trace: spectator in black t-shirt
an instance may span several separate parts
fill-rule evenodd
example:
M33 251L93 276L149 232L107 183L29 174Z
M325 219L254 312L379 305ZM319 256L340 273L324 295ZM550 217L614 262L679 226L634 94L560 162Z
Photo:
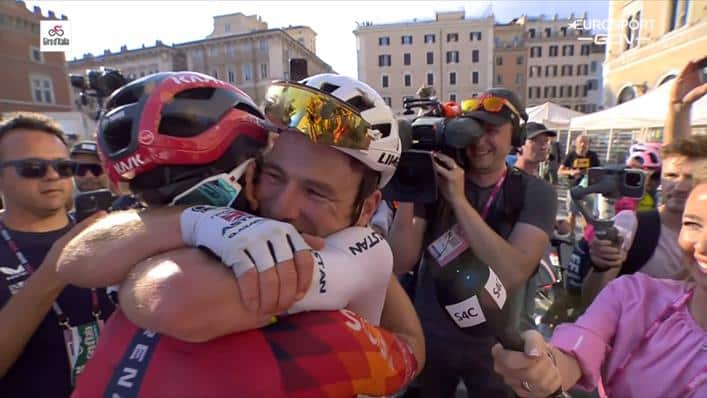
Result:
M73 192L71 179L75 171L75 163L69 159L62 131L51 119L35 114L17 114L0 123L0 189L3 195L5 209L0 218L0 354L0 394L3 398L16 397L69 397L76 373L70 364L65 335L71 336L70 342L83 351L72 351L79 365L89 359L98 336L100 322L109 316L113 308L104 291L92 291L69 286L59 278L55 265L63 245L92 221L88 220L73 229L65 205Z
M588 169L592 167L596 167L600 166L599 158L596 152L589 150L590 142L589 136L582 134L576 138L574 151L567 156L564 161L559 170L559 175L567 177L570 181L570 188L580 184ZM572 231L575 231L576 221L576 216L579 210L573 205L568 190L567 203L567 210L569 214L569 221Z

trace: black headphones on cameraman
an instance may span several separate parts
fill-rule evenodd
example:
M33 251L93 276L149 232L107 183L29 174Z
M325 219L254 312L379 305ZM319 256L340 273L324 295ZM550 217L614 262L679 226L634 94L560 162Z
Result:
M512 133L512 139L511 143L513 147L518 148L523 146L525 142L527 136L526 125L528 120L528 116L525 110L521 110L520 116L522 120L522 125L520 120L516 120L517 115L511 111L512 118L512 122L514 126L514 129Z

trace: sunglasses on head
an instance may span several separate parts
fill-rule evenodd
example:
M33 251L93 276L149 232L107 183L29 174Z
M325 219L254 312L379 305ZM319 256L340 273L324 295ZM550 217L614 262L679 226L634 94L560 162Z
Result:
M488 112L492 112L494 113L499 112L503 109L504 105L521 119L521 114L513 105L510 101L505 98L494 96L482 96L482 97L466 99L461 102L461 109L462 113L475 111L482 109Z
M103 174L103 169L102 165L95 163L78 163L76 170L76 175L80 177L85 177L90 171L92 175L97 177Z
M51 160L43 159L29 158L27 159L22 159L0 162L0 168L10 167L14 167L18 176L25 178L41 178L45 177L50 166L51 166L61 178L73 177L75 175L77 167L77 162L69 159L55 159Z
M308 137L312 142L352 149L364 150L369 148L371 140L368 132L371 127L352 106L325 92L298 83L279 81L272 84L266 93L264 113L269 122L280 131L296 131Z

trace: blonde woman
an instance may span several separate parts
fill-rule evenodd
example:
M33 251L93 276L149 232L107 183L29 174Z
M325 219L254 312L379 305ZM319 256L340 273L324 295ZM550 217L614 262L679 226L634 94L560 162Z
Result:
M575 386L590 390L598 387L603 396L627 398L667 398L671 397L690 398L707 397L707 165L703 162L698 166L694 176L695 186L687 200L679 236L679 244L684 256L685 280L656 279L640 273L618 278L607 285L577 323L560 325L555 331L550 343L546 343L539 333L533 331L524 333L525 353L503 350L499 344L493 348L495 368L520 397L545 397L559 388L569 389Z

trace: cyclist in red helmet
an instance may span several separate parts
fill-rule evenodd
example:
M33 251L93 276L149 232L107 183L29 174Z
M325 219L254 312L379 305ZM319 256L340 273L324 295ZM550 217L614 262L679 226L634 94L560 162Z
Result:
M325 391L334 396L351 396L357 393L388 394L400 388L415 374L415 358L401 339L373 326L353 312L325 312L281 317L275 325L259 330L229 335L207 343L195 344L140 331L119 313L109 326L94 359L76 392L77 397L106 393L165 394L165 379L170 378L170 396L181 396L233 394L248 396L317 396ZM253 102L234 87L197 73L157 74L130 84L112 95L99 128L99 146L112 179L129 180L131 189L153 206L163 204L210 204L248 208L260 207L265 214L277 214L262 185L278 186L272 171L285 164L293 170L280 170L279 178L297 179L302 171L286 159L287 148L307 151L328 168L340 163L364 174L364 166L380 157L376 152L388 148L383 136L372 135L366 152L351 145L336 152L324 145L314 145L300 133L286 132L277 140L271 154L260 161L260 188L253 192L248 180L240 179L248 159L259 153L267 143L268 127ZM308 254L309 247L291 225L230 210L199 206L188 209L181 215L181 224L158 233L187 240L208 247L242 277L257 267L261 281L268 271L259 269L269 249L274 256L268 269L273 272L275 262ZM330 222L328 229L321 226L308 229L327 237L325 247L314 255L319 272L293 310L328 309L318 297L310 297L314 287L318 296L331 290L351 288L349 306L344 302L333 308L350 307L356 299L354 281L337 279L335 260L343 257L335 251L351 251L350 258L355 257L361 274L375 272L365 268L370 259L385 255L387 246L364 228L351 227L335 232L336 222ZM134 267L131 276L152 270L168 271L175 264L184 275L194 275L180 294L185 301L207 299L225 289L238 298L238 285L222 267L194 266L184 263L166 263L164 255L161 263L149 260ZM93 232L111 229L119 239L121 228L136 228L124 241L127 251L112 263L133 265L146 256L144 248L152 255L176 247L159 247L166 240L140 229L140 221L120 225L119 220L135 213L110 215ZM281 84L279 96L294 99L306 94L342 108L336 119L348 127L363 119L328 93L293 84ZM241 312L222 322L232 328L262 325L261 313L246 311L243 304L214 303L213 314L223 307ZM124 280L128 269L118 266L73 276L77 284L115 283ZM227 236L255 242L244 257L233 257L218 246ZM364 224L377 202L366 197L340 225ZM381 178L391 177L388 164L372 165L374 189ZM120 381L126 369L137 369L141 382L125 387ZM188 291L210 275L221 275L208 291ZM386 278L383 282L370 280L367 285L379 287L367 294L385 296ZM180 258L208 262L208 258L199 252L184 255ZM307 231L307 223L293 216L282 218ZM278 247L277 234L286 234L290 247ZM139 299L139 291L133 290L134 295L121 292L121 301ZM136 349L149 364L138 369ZM267 377L272 382L262 385L251 382L256 378ZM380 118L381 112L373 107L368 119ZM397 305L396 321L408 309ZM351 366L369 369L362 373L345 370ZM309 188L324 189L321 179ZM369 247L357 250L360 237ZM228 352L242 359L228 362ZM196 230L196 236L188 239L186 230ZM192 378L172 377L187 371ZM242 364L244 358L249 364L260 363L251 369ZM325 170L339 179L346 174ZM309 197L324 202L315 191ZM98 252L93 264L103 263ZM201 367L203 363L216 362L212 367ZM386 129L378 122L376 132ZM348 170L350 180L357 176ZM243 265L246 256L252 263ZM281 310L281 302L272 303Z

